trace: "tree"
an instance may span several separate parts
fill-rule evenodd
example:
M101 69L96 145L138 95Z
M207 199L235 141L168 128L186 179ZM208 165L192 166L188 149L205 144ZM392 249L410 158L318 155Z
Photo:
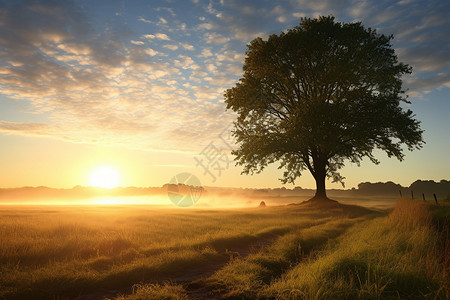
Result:
M422 131L411 110L402 108L401 103L409 103L402 87L401 75L411 73L411 67L399 61L390 42L394 38L363 27L361 23L336 23L333 16L315 18L303 18L298 26L279 35L272 35L266 40L255 38L247 47L243 77L224 94L227 107L237 113L233 134L236 138L238 149L233 151L237 165L243 166L243 174L260 173L268 164L279 162L279 168L284 170L282 183L292 183L305 170L309 170L315 179L317 189L313 200L326 200L325 178L332 178L333 182L344 182L339 172L346 160L358 164L365 156L375 163L380 163L373 155L373 150L377 148L385 151L389 157L393 156L401 161L404 157L402 145L406 145L408 150L419 149L423 146Z

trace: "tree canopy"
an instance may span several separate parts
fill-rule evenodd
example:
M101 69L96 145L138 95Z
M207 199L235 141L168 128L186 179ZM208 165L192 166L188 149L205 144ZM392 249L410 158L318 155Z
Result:
M401 103L409 103L402 87L402 75L411 73L411 67L399 61L391 44L393 37L377 33L374 29L366 28L360 23L338 23L332 16L315 18L303 18L298 26L278 35L270 35L268 39L256 38L247 46L243 77L225 93L226 108L235 111L238 115L233 132L239 148L233 151L237 164L243 166L243 174L260 173L268 164L279 162L279 168L284 169L282 183L292 183L305 170L309 170L315 179L317 188L315 199L326 199L325 178L331 178L335 182L344 182L339 171L346 161L359 164L365 156L375 163L379 163L372 153L375 148L385 151L389 157L395 157L401 161L404 157L403 144L409 151L423 146L422 130L411 110L402 108Z

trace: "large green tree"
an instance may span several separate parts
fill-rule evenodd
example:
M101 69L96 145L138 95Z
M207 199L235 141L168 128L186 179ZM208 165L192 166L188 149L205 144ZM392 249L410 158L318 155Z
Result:
M266 40L255 38L247 47L243 76L236 85L225 93L226 109L231 109L238 114L233 133L237 140L238 149L233 151L237 164L243 166L243 174L260 173L268 164L279 162L279 168L284 169L282 183L292 183L305 170L309 170L315 179L317 190L313 199L327 199L325 187L326 178L332 178L334 182L343 182L343 178L338 171L347 160L358 165L365 156L375 163L379 163L372 153L375 148L384 150L389 157L393 156L402 161L404 145L409 151L423 146L422 131L411 110L402 108L401 103L409 103L402 87L402 75L411 73L411 67L399 61L391 44L393 37L379 34L373 29L367 29L360 23L339 23L331 16L314 19L303 18L298 26L279 35L272 35Z

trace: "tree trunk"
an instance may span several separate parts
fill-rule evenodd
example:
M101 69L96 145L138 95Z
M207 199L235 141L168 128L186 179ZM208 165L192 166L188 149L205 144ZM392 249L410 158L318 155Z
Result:
M323 171L315 172L315 176L314 177L316 181L316 192L314 197L309 200L305 201L304 203L315 206L318 206L324 208L333 208L339 206L339 204L337 201L329 199L326 194L325 183L326 175L325 168L323 168Z
M325 183L325 179L326 175L325 174L325 170L322 171L324 172L317 172L317 169L316 172L316 176L314 177L316 181L316 192L314 198L315 199L328 199L327 195L326 194Z
M326 167L327 161L320 158L322 157L318 155L313 158L313 168L309 168L316 182L316 192L314 197L308 200L303 202L303 204L324 207L336 207L340 204L337 201L329 199L326 194L325 182L326 178Z
M325 183L326 173L326 163L327 163L326 159L323 159L323 155L321 153L315 152L312 157L313 159L313 163L314 169L312 173L314 178L316 182L316 193L313 199L322 200L328 199L326 195Z
M314 159L314 172L312 172L316 182L316 191L315 196L311 199L305 202L313 205L318 205L322 207L334 207L340 204L336 201L332 200L327 197L325 185L326 179L326 161L320 158L320 156Z

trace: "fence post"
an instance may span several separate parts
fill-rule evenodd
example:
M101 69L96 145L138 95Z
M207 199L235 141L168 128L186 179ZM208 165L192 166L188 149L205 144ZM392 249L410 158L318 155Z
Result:
M438 202L437 198L435 193L433 193L434 199L436 203L436 205L439 205Z
M402 194L401 190L399 190L400 198L402 198Z
M414 197L413 190L411 190L411 198L413 201Z
M426 202L426 201L424 193L422 193L423 201Z

